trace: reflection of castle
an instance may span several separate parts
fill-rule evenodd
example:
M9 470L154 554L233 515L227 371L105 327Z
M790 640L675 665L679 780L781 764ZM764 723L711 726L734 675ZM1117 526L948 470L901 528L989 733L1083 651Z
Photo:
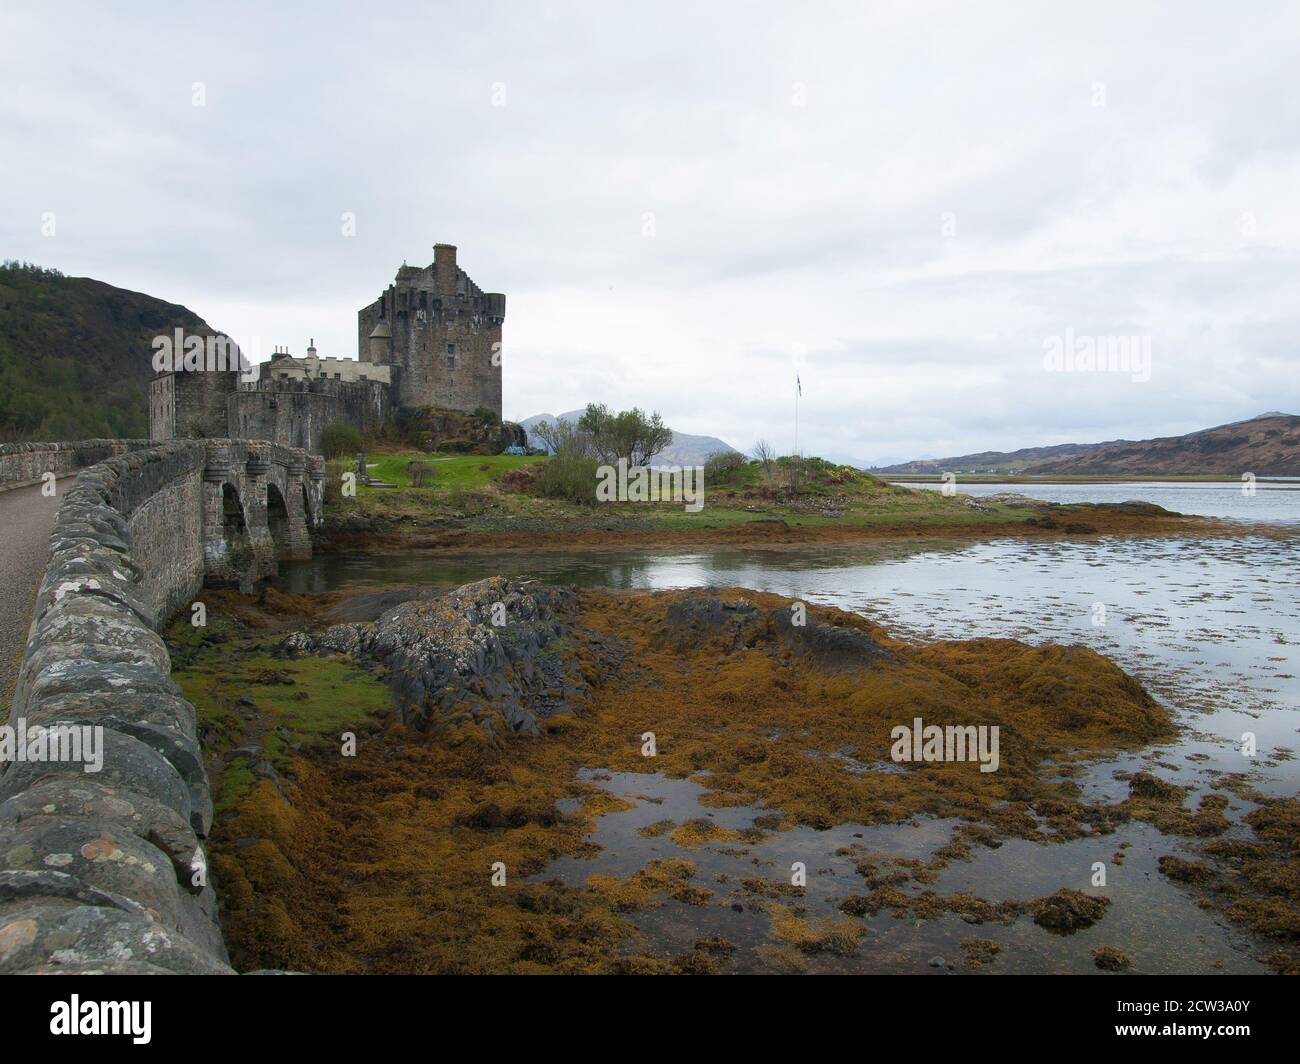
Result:
M401 266L394 281L378 299L358 312L359 359L319 358L313 342L302 359L278 349L254 382L242 382L231 372L184 372L160 374L150 384L150 439L202 437L256 438L317 451L326 424L343 420L364 431L378 427L393 409L419 409L436 406L471 412L484 407L500 418L502 410L501 338L506 296L482 291L456 263L456 247L438 243L433 264L423 268Z

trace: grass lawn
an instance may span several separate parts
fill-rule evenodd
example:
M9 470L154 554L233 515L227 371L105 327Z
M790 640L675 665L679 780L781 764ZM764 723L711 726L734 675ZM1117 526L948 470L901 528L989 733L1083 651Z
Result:
M605 518L673 531L738 525L755 521L779 519L793 526L830 526L951 525L1024 520L1024 513L1000 506L976 511L955 498L888 485L857 470L812 459L801 489L802 506L786 506L755 494L768 479L758 463L750 463L717 480L706 480L705 508L689 513L681 503L617 503L586 505L491 488L492 481L510 471L548 460L545 456L414 454L368 454L369 473L393 488L359 487L357 497L333 504L341 512L362 512L417 524L432 516L451 514L469 519L471 528L506 516L583 523ZM433 479L427 487L411 487L411 469L414 463L431 470ZM818 513L817 507L825 504L832 512Z
M200 726L206 730L205 749L218 754L250 741L259 742L262 755L280 770L287 766L291 749L323 742L338 742L342 734L390 706L390 692L382 679L343 657L315 657L297 660L273 657L268 647L227 645L206 650L198 661L171 674L186 698L195 706ZM219 813L241 802L254 780L247 758L235 756L221 773L214 804ZM172 625L167 635L184 635L185 625ZM251 707L239 702L246 695L255 704Z
M402 489L410 489L409 467L415 462L433 469L433 482L428 490L434 493L443 493L454 490L478 490L502 474L525 465L546 460L541 456L496 455L492 456L466 455L446 455L436 453L428 455L395 455L381 454L367 457L368 470L371 476ZM384 492L392 489L371 488L361 485L358 494Z

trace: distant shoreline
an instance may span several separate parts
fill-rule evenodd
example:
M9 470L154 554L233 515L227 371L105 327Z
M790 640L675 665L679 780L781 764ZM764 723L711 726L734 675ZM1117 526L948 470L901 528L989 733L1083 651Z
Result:
M950 470L952 474L965 483L999 484L1008 483L1041 485L1095 483L1227 483L1240 484L1241 477L1227 474L1125 475L1108 474L1042 475L1014 474L963 473L959 470ZM942 483L944 473L926 474L880 473L868 470L871 475L890 484L923 483ZM1260 474L1256 476L1256 483L1280 484L1300 486L1300 477L1293 476Z

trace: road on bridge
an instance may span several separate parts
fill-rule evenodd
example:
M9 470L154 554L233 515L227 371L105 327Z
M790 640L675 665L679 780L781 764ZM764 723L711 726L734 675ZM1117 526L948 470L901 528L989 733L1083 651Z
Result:
M6 719L31 619L31 609L48 560L49 548L48 539L64 487L72 485L75 475L59 480L54 497L43 495L39 484L0 492L0 724Z

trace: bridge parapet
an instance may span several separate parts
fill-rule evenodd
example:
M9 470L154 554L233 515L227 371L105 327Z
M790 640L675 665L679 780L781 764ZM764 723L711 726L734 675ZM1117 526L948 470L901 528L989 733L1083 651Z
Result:
M229 972L203 840L211 827L212 803L193 707L170 678L170 657L156 629L193 598L207 579L230 579L240 558L237 531L246 535L249 575L267 575L278 558L310 553L309 527L319 518L323 464L304 452L251 440L174 441L119 455L83 470L63 496L50 539L51 555L40 589L8 719L11 736L45 735L45 759L23 758L0 766L0 971Z
M0 443L0 489L38 483L49 473L61 477L111 457L128 451L148 448L151 444L145 439L90 439L79 441Z

